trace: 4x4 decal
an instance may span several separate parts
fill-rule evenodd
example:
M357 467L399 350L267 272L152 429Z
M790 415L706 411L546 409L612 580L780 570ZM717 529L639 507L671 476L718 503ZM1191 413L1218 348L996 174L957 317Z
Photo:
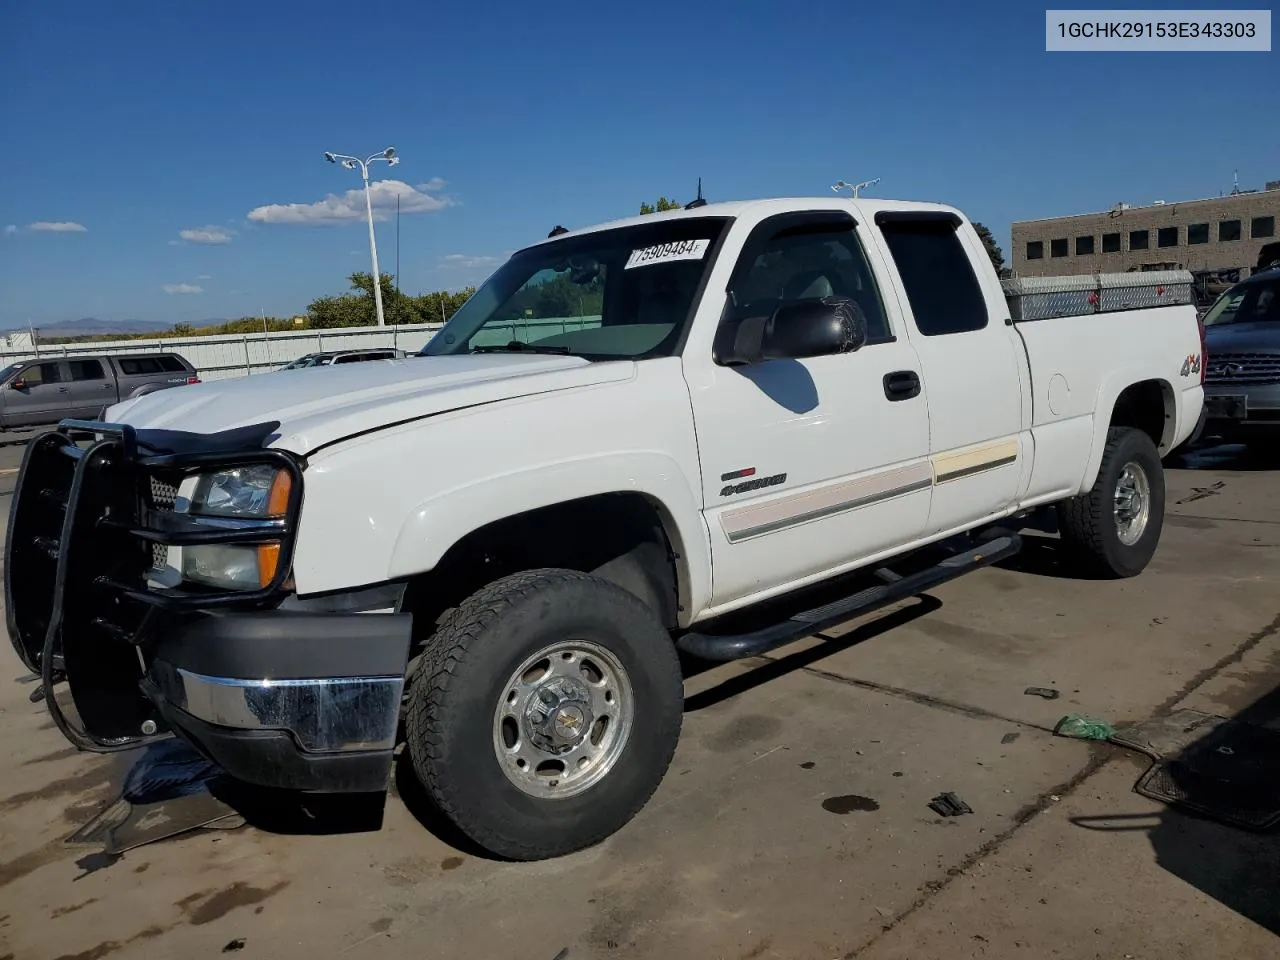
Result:
M1201 356L1198 354L1191 354L1185 358L1180 370L1180 375L1184 377L1199 373L1201 368Z

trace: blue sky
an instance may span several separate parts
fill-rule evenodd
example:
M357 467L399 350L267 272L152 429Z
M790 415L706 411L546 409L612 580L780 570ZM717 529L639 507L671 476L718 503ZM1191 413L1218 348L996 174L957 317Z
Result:
M1229 189L1235 168L1247 187L1280 177L1280 126L1264 121L1266 92L1280 88L1278 54L1049 54L1044 48L1043 4L780 2L600 4L488 2L225 1L215 4L129 0L7 4L0 44L0 124L8 150L0 204L0 329L88 316L173 322L302 311L316 295L343 291L348 272L368 268L368 246L357 174L322 162L323 151L367 155L393 143L404 162L375 168L383 198L401 192L400 279L406 292L456 287L483 279L501 254L543 236L555 223L577 226L634 213L640 201L662 194L688 200L700 175L710 199L827 193L835 180L882 177L874 195L953 202L993 228L1007 255L1009 222L1133 203L1210 196ZM395 268L395 227L390 219L377 228L383 270Z

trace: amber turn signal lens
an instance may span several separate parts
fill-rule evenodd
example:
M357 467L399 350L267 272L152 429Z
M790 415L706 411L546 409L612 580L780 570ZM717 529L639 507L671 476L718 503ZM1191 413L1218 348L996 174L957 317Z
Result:
M284 517L287 513L292 484L291 476L286 470L281 470L276 473L269 492L267 504L267 514L271 517Z
M279 543L262 544L257 547L258 570L259 586L264 589L268 587L275 577L279 563L281 549Z

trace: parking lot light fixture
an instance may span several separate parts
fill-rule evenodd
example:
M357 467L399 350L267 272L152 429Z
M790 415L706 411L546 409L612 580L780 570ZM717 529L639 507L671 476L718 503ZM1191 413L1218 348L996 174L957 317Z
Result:
M377 161L386 161L390 167L401 162L394 147L388 147L384 151L370 156L362 160L356 157L325 152L324 159L331 163L340 163L344 168L352 170L359 168L362 175L366 203L372 266L372 280L378 326L385 326L385 321L380 284L380 278L370 192L369 165Z

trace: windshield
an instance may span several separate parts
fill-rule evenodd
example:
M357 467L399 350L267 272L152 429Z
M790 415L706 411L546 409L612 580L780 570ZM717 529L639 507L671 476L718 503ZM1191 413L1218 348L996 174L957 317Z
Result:
M16 363L8 366L1 370L0 371L0 384L5 382L23 365L20 363Z
M1280 322L1280 276L1267 281L1241 284L1226 291L1214 304L1205 316L1203 321L1206 327L1241 322Z
M726 218L701 217L670 220L594 232L536 246L517 253L486 281L419 353L428 356L504 351L524 351L571 354L593 360L632 359L673 355L679 343L718 242L728 222Z

